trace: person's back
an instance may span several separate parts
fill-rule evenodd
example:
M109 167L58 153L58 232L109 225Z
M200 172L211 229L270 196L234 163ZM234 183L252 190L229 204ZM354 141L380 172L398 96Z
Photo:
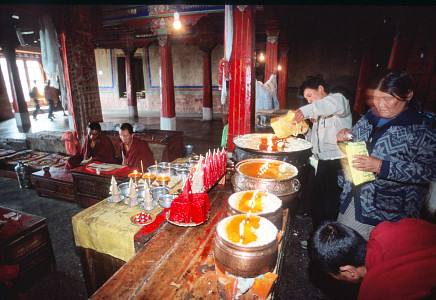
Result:
M367 246L366 260L365 264L367 272L362 282L359 294L359 299L422 299L430 296L430 290L434 287L436 293L436 225L420 219L414 218L407 218L396 223L388 222L384 222L375 227L370 236Z

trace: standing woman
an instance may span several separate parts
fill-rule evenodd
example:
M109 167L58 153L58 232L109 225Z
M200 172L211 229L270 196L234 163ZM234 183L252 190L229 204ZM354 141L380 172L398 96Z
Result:
M337 136L338 141L347 140L347 135L352 133L355 141L366 141L369 156L355 155L352 164L357 170L366 171L375 173L375 180L357 187L340 176L338 183L344 187L341 197L340 213L338 217L338 221L355 229L367 240L372 228L383 221L390 221L395 222L404 218L419 217L421 208L426 192L427 183L436 180L436 131L426 119L409 104L413 96L413 82L411 76L404 71L394 70L388 70L379 82L374 94L374 107L361 118L351 130L345 129L340 131Z
M350 128L352 124L352 117L348 101L341 93L336 93L328 94L328 89L326 83L322 77L318 76L310 76L303 83L300 88L300 92L309 103L296 111L294 121L299 122L309 118L313 120L313 125L311 133L306 134L313 146L313 155L317 162L314 191L314 200L311 206L311 212L314 229L325 220L336 220L339 210L339 198L341 191L337 183L338 173L341 169L340 158L344 156L338 147L336 137L337 133L344 128Z

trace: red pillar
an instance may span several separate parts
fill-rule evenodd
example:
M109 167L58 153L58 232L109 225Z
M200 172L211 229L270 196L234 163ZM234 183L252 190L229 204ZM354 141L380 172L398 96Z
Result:
M159 57L160 79L161 120L161 130L176 130L175 106L174 85L173 75L172 56L171 48L167 34L164 36L159 37Z
M409 53L409 43L400 33L395 36L395 37L393 45L391 52L389 61L388 65L388 69L396 68L397 69L406 69L408 61Z
M203 120L212 120L213 114L212 89L211 66L211 52L216 43L214 39L200 38L198 46L202 50L203 54Z
M11 93L12 93L14 113L17 125L20 132L26 132L30 129L31 125L29 115L22 88L18 70L16 62L16 54L14 46L4 45L3 50L10 70L10 74L12 85Z
M128 114L129 118L138 117L137 101L135 85L133 71L134 73L134 54L136 50L136 47L127 48L123 49L125 56L125 61L126 83L127 104L128 110Z
M255 27L255 10L254 6L238 5L233 14L233 46L230 64L231 79L229 83L229 118L228 141L228 151L232 152L234 148L233 139L236 136L250 133L254 123L255 77L254 57L255 41L254 29Z
M371 71L372 58L367 54L363 54L361 64L356 92L354 107L354 111L360 114L364 114L367 110L366 95L366 91L369 82Z
M265 65L265 77L264 81L267 82L272 74L276 73L277 69L278 53L278 38L279 30L277 26L277 22L274 20L267 20L267 28L266 32L267 38L266 50Z
M288 55L289 49L288 45L286 41L281 42L279 43L280 53L280 59L279 66L280 64L282 70L278 71L278 94L279 108L281 109L285 109L287 105L287 91L288 69Z

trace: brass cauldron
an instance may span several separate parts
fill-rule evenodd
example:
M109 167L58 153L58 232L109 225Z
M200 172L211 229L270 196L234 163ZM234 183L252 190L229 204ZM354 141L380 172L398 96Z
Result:
M238 163L235 168L235 173L231 179L232 184L235 192L247 190L257 190L271 193L279 197L283 201L283 205L286 206L287 202L293 199L293 194L300 190L301 185L299 180L295 178L298 174L298 169L294 166L288 163L282 161L260 158L255 159L247 159ZM259 163L264 164L268 163L272 165L281 165L292 170L293 174L285 178L278 179L260 178L242 173L240 168L251 163Z
M276 196L270 193L262 192L276 199L276 201L280 202L280 207L273 211L266 212L252 213L254 215L260 216L265 218L272 222L276 226L278 231L282 230L283 222L283 210L281 206L281 200ZM240 194L244 194L248 192L256 192L254 191L242 191L233 194L229 197L228 201L227 210L227 216L230 216L240 214L245 214L249 211L244 211L237 208L234 204L237 198L243 196Z
M278 242L277 238L266 244L259 246L249 247L233 243L220 236L218 229L214 242L214 255L216 264L224 270L233 275L244 277L257 277L257 276L273 270L276 264L278 253ZM236 216L230 216L220 221L220 223L229 218L238 217ZM270 225L274 227L273 224Z

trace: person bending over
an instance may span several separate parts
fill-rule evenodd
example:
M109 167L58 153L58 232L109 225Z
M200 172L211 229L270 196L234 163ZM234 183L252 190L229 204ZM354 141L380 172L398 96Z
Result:
M142 162L142 166L144 169L149 166L154 164L153 154L147 142L134 137L132 124L127 123L123 123L120 128L120 137L122 141L120 145L123 160L122 164L134 169L141 171L141 160Z
M313 233L309 241L309 255L312 266L327 273L336 279L352 283L361 283L358 299L381 299L385 300L394 299L424 299L436 296L436 225L421 219L408 218L395 223L387 221L380 224L372 231L368 242L355 230L341 223L334 221L326 221Z
M116 159L114 150L113 145L111 141L105 134L101 132L101 125L97 122L91 122L88 127L88 134L86 137L84 145L81 152L73 156L66 161L65 169L70 170L76 168L82 164L85 164L97 161L103 163L116 163Z

